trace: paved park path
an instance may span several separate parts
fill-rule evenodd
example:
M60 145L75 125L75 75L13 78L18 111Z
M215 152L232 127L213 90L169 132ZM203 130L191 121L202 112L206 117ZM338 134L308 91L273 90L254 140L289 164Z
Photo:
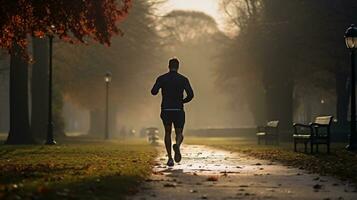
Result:
M145 181L139 188L139 194L128 198L135 200L168 200L217 199L227 200L250 199L273 199L286 200L293 199L310 200L314 199L321 200L357 200L357 191L354 186L333 178L309 173L306 171L284 166L278 163L253 158L246 155L215 149L209 147L198 145L184 145L182 151L183 157L181 164L177 164L171 168L165 167L166 159L164 151L161 153L153 170L152 177ZM160 151L164 149L163 146Z

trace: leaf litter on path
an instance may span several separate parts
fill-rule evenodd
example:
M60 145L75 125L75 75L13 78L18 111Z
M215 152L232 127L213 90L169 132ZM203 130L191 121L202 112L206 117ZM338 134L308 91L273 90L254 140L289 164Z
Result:
M218 179L218 176L210 176L205 180L213 182L218 181L219 177Z
M291 167L287 167L280 164L269 161L261 160L237 154L231 155L229 151L225 152L223 150L211 151L209 147L187 145L181 151L185 158L181 164L175 166L162 175L172 178L177 178L177 183L180 182L180 190L171 190L169 188L177 185L166 185L167 189L158 188L155 192L158 200L170 199L173 191L179 191L175 194L178 200L195 199L272 199L277 199L285 200L287 195L293 195L297 197L304 197L308 196L308 198L321 200L321 195L327 192L335 199L340 195L345 195L341 189L346 186L342 184L338 187L331 184L322 186L320 180L322 179L312 180L319 176L315 174L308 175L308 172ZM341 182L326 177L327 182ZM314 193L323 189L323 193ZM155 183L147 183L152 185L155 189ZM138 196L138 200L144 196ZM197 160L196 155L201 157ZM198 151L203 153L194 153ZM239 161L236 157L240 157ZM335 193L337 189L339 193ZM156 170L163 170L156 168ZM182 190L187 192L181 192Z

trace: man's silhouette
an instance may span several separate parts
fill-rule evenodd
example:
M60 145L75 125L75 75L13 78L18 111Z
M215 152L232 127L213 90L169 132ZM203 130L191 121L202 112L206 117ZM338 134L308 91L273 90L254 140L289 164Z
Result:
M172 124L174 125L176 136L176 144L172 145L175 152L175 157L174 155L175 162L180 162L181 160L180 146L183 140L183 131L185 120L184 104L189 102L194 98L194 94L189 81L186 77L178 73L179 65L178 59L174 58L169 61L169 72L157 78L156 82L153 87L151 91L152 95L157 95L160 89L162 94L161 114L160 116L163 122L165 130L165 144L168 156L167 166L173 166L174 162L172 158L171 149L171 136ZM184 99L184 90L186 92L186 96Z

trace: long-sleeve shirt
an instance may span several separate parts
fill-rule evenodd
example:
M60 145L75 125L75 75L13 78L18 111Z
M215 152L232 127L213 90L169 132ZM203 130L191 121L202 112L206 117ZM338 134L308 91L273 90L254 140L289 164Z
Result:
M151 91L152 95L157 95L161 88L162 97L161 110L183 110L184 104L189 102L193 99L194 95L192 88L188 79L184 76L175 71L171 71L167 73L158 77ZM184 90L186 92L186 96L184 99Z

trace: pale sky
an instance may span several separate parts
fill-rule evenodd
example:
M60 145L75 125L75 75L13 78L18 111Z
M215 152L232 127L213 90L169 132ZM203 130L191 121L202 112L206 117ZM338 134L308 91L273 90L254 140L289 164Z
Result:
M213 17L216 21L219 27L222 31L224 31L225 23L223 15L220 13L219 8L219 0L167 0L167 4L166 2L162 7L158 8L159 15L160 14L165 14L172 11L173 10L191 10L204 12L209 15Z

